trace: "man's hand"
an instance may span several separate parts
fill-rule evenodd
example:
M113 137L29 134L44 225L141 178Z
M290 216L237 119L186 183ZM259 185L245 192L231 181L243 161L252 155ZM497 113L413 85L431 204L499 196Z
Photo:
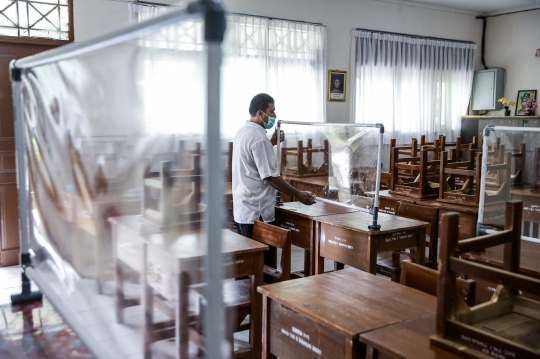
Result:
M298 199L302 204L307 205L311 205L317 202L315 200L316 196L315 195L308 191L300 191L297 196Z
M272 136L270 140L273 146L276 146L277 144L277 126L275 130L275 131ZM283 130L280 130L280 142L283 142L285 139L285 135Z

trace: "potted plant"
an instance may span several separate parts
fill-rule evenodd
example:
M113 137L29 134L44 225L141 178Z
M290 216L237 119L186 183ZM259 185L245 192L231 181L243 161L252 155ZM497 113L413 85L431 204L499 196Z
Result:
M502 103L504 106L505 112L505 116L510 116L511 113L510 106L515 106L516 104L516 102L507 100L504 96L503 98L498 99L498 102Z
M538 104L536 100L532 98L531 97L524 105L525 111L527 116L534 116L536 108L537 108Z

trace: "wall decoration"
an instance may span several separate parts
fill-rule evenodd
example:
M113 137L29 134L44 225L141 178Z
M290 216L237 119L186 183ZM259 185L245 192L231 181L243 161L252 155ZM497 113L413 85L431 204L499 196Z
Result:
M518 93L516 104L515 116L527 116L528 112L526 107L528 102L531 101L535 101L536 103L536 95L537 91L535 90L519 90Z
M346 101L346 82L347 72L338 70L328 70L328 101Z

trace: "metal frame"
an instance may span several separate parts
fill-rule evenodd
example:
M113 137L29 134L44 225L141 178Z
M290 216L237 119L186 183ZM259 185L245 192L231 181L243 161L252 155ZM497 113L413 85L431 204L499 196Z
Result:
M540 132L540 128L530 127L522 127L500 126L488 125L484 129L482 133L483 136L482 151L481 176L482 180L480 186L480 194L478 211L477 230L477 236L483 235L488 233L492 231L483 227L484 208L485 196L485 191L486 183L485 178L487 171L487 154L489 150L488 142L486 139L492 131L526 132Z
M372 124L342 123L331 123L309 122L289 121L277 120L277 133L279 134L281 130L281 124L287 124L311 126L332 126L355 127L360 127L379 128L379 135L376 178L376 187L373 211L373 220L372 224L368 226L368 229L373 230L378 230L382 227L378 224L379 198L380 181L382 165L382 149L384 133L384 125L380 123ZM281 157L280 153L281 145L280 141L277 142L277 167L281 175ZM276 197L276 204L281 204L280 192L278 190Z
M221 220L215 220L223 217L223 196L224 180L221 173L220 126L220 107L221 47L225 31L225 17L220 0L199 0L177 10L141 23L127 26L85 42L71 44L19 60L11 61L11 68L16 136L16 153L19 205L22 279L23 283L23 293L14 297L19 302L41 299L41 293L30 293L30 284L27 275L32 278L96 358L112 358L69 310L65 309L61 304L61 299L38 269L33 268L29 251L29 237L28 178L28 170L25 154L23 115L23 107L21 93L22 72L28 69L76 57L138 38L156 29L197 16L202 16L205 21L205 40L207 44L207 116L206 120L207 152L206 170L208 181L207 201L208 207L205 229L208 249L205 274L207 283L208 314L206 318L206 352L208 358L221 358L223 354L221 349L224 336L222 290L222 280L223 272L221 246Z

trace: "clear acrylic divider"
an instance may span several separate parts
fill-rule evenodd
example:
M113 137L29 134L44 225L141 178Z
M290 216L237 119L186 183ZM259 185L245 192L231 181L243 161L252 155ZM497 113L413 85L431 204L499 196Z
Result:
M234 281L236 277L252 276L254 285L262 278L262 268L246 267L242 255L261 256L265 246L232 232L227 227L224 188L229 179L223 158L230 156L220 133L220 69L224 16L218 1L202 1L147 22L134 25L98 39L12 63L19 160L23 252L29 254L22 267L86 344L91 353L100 358L185 358L204 353L210 357L229 357L235 350L260 352L260 325L260 308L254 303L250 331L235 326L241 304L235 295L247 281ZM201 30L201 45L194 47L183 42L186 24ZM224 307L222 287L226 294Z
M278 129L284 131L285 139L278 147L277 160L283 178L300 190L309 190L320 199L333 201L346 205L352 205L373 213L373 225L377 227L378 203L378 196L380 185L380 178L382 150L382 139L384 132L384 127L378 124L309 123L286 121L278 121ZM288 196L282 195L282 199L291 200Z
M505 202L511 200L518 200L523 201L523 214L522 239L540 243L539 227L540 217L540 128L533 127L486 126L483 133L481 187L478 222L479 233L483 233L504 228L506 211Z

